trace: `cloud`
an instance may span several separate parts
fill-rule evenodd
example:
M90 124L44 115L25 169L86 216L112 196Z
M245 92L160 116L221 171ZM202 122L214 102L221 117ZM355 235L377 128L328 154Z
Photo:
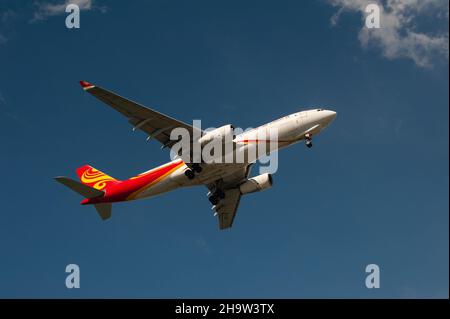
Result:
M6 43L8 39L4 35L0 34L0 45L4 44Z
M7 10L5 11L0 11L0 45L5 44L8 40L7 36L5 34L9 28L10 24L10 21L15 17L15 13L11 10Z
M330 22L332 26L336 26L343 12L357 12L361 14L363 20L361 29L358 36L361 45L365 48L372 46L379 48L384 56L389 59L404 58L408 58L412 60L420 67L431 67L435 61L445 59L448 63L449 53L449 34L448 30L449 8L448 0L380 0L376 1L364 0L327 0L330 4L338 8L338 11L331 17ZM370 3L377 3L380 7L381 27L378 29L370 29L365 27L365 8ZM442 23L442 28L433 32L422 32L418 31L418 23L426 18L433 19L429 21L435 22L438 20L444 21L446 26Z
M195 241L195 245L203 251L207 253L211 252L210 251L209 245L208 245L207 241L203 238L197 238Z
M45 20L50 17L65 14L66 7L70 4L77 4L81 11L88 11L94 9L99 9L102 13L105 12L106 7L98 7L93 5L93 0L66 0L62 3L38 2L36 3L37 9L34 13L31 22L33 22Z
M1 91L0 92L0 115L7 117L10 119L17 121L19 120L18 115L10 110L9 110L5 99Z

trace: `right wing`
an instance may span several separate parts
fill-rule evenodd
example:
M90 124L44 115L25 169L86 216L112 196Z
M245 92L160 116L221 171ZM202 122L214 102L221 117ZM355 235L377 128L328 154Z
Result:
M238 188L233 188L235 189L230 189L225 191L225 198L221 200L219 208L216 211L218 217L219 223L219 229L223 230L232 227L233 222L238 208L241 196L242 196Z
M189 131L191 139L193 138L195 129L198 136L201 136L201 130L192 126L151 109L132 101L118 95L112 92L84 81L79 81L83 89L125 116L134 127L133 130L139 129L148 134L148 139L153 139L157 140L161 143L163 148L172 146L178 141L170 140L170 133L172 129L179 127L184 128Z
M232 227L235 216L239 205L240 199L242 195L239 189L239 185L248 178L249 174L250 174L251 164L244 164L241 169L238 170L234 173L212 183L208 185L208 190L213 191L218 188L222 189L225 195L223 199L221 199L218 205L214 206L214 209L218 217L219 223L219 227L221 230L226 229Z

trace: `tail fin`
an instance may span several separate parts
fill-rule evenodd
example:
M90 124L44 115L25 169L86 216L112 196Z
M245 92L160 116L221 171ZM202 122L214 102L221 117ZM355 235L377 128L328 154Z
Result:
M120 182L112 177L88 165L86 165L77 169L76 171L82 183L93 188L98 190L102 190L108 186Z

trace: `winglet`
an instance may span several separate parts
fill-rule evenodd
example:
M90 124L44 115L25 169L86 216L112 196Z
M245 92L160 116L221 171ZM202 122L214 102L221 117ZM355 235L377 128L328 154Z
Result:
M81 86L84 90L88 90L95 87L94 85L86 81L83 80L79 81L79 82Z

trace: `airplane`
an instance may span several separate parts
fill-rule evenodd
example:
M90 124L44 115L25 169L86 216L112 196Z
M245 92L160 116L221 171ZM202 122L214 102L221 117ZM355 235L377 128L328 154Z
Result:
M179 157L167 163L125 180L118 180L88 165L84 165L75 170L81 182L63 176L55 177L55 180L83 196L82 205L94 205L101 218L105 220L111 217L112 203L147 198L185 187L204 185L208 188L208 198L212 205L212 209L218 218L220 230L232 227L241 196L270 188L273 183L272 175L267 173L249 178L252 162L247 161L236 163L192 163ZM229 124L207 132L146 107L86 81L80 81L80 85L84 90L125 116L133 127L133 131L140 130L148 134L148 139L158 140L162 145L162 149L172 147L176 141L170 139L170 131L175 128L184 128L193 136L198 135L204 140L208 140L212 137L221 137L234 132L234 127ZM307 147L312 148L312 137L317 135L335 119L336 112L319 108L294 113L253 129L237 135L232 135L232 141L236 148L243 149L262 142L254 139L260 132L273 128L278 130L278 143L275 151L304 140Z

